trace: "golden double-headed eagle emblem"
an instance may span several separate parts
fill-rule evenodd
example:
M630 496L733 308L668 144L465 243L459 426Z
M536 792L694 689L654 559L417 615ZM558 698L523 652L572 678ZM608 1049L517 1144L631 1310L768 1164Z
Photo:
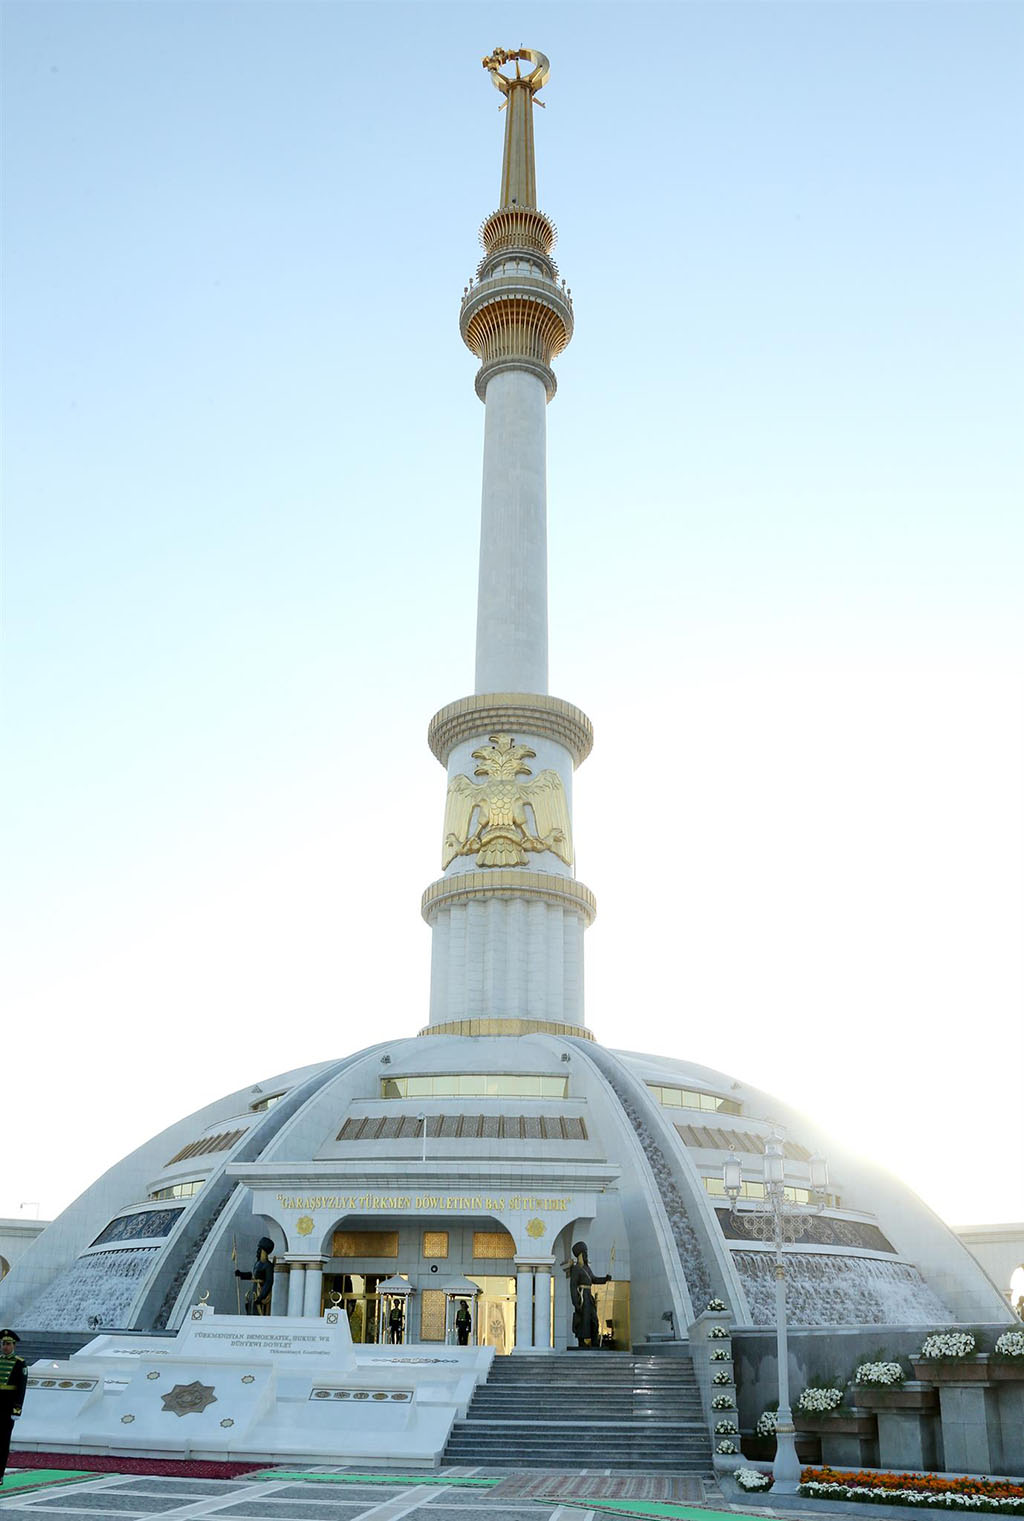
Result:
M471 753L479 763L474 774L485 779L477 784L464 774L456 775L448 785L444 826L443 865L444 869L459 855L475 855L478 867L514 867L526 865L527 852L551 851L571 867L573 856L569 811L563 783L555 770L544 770L531 781L520 780L533 774L525 762L537 753L525 744L516 744L511 734L491 734L488 745Z

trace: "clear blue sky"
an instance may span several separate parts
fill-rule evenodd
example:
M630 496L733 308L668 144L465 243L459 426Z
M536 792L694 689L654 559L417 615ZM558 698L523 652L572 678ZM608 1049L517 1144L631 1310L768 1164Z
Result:
M1020 157L1024 7L994 3L625 4L71 3L4 4L4 482L8 911L5 1125L26 1138L1 1170L0 1215L33 1200L49 1216L132 1145L225 1090L425 1024L430 943L418 897L438 872L444 781L423 740L430 713L471 690L482 414L457 328L458 297L478 258L475 230L497 199L502 117L479 59L496 44L543 48L553 68L537 130L541 205L555 218L578 325L549 414L552 689L591 714L598 742L576 785L577 871L599 898L588 945L588 1020L606 1044L690 1057L775 1090L902 1173L949 1219L1024 1218L1019 1122L1022 1012L1022 209Z

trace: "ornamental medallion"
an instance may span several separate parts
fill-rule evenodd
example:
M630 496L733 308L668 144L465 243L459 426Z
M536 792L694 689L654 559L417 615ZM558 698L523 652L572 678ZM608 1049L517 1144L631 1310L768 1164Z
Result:
M163 1395L163 1411L182 1417L190 1413L200 1413L213 1403L217 1402L213 1386L206 1386L197 1380L188 1385L178 1384L167 1394Z

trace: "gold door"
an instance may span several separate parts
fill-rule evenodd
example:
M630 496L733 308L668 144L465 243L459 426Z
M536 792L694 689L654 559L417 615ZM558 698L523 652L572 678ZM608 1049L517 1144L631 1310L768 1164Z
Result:
M513 1351L515 1343L515 1310L516 1304L515 1279L510 1277L472 1274L470 1280L478 1285L483 1291L474 1304L474 1325L475 1339L479 1345L493 1347L497 1355L508 1355Z

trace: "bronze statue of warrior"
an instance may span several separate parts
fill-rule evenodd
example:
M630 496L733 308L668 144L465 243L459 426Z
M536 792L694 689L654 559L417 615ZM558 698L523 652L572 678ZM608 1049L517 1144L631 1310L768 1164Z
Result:
M267 1315L271 1314L271 1302L274 1270L270 1255L275 1247L272 1238L261 1238L257 1245L257 1255L251 1273L235 1269L236 1278L252 1282L252 1287L247 1293L245 1301L246 1314Z
M611 1275L597 1276L590 1269L586 1242L576 1242L572 1247L573 1262L570 1274L570 1295L573 1308L572 1331L581 1349L588 1345L593 1349L600 1348L600 1334L598 1314L592 1291L592 1285L606 1284L611 1281Z

